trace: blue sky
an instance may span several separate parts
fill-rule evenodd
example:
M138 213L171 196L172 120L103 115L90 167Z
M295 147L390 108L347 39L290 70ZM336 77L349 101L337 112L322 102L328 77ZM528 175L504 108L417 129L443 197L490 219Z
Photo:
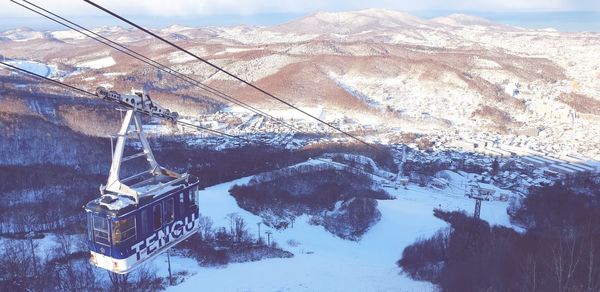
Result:
M464 13L484 17L497 22L536 28L551 27L568 31L600 31L600 0L486 0L473 1L461 0L455 1L433 0L406 1L398 0L373 0L367 1L347 0L343 1L311 0L292 1L288 0L112 0L96 0L95 2L121 14L131 17L144 25L154 27L162 27L174 24L198 26L247 24L268 25L286 22L316 11L344 11L371 8L381 8L403 10L418 16L427 18L445 15L452 13ZM29 0L32 2L65 16L71 17L90 26L119 24L81 0ZM1 1L0 6L0 29L4 30L17 27L27 26L38 29L54 29L59 28L9 1Z

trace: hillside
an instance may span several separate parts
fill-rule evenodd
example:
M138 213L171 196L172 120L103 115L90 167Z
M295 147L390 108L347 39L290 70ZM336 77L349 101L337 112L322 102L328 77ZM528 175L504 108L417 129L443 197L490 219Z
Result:
M157 31L161 35L290 102L307 110L316 109L325 120L355 129L359 124L382 129L429 135L440 133L453 140L488 134L506 142L513 136L548 129L551 134L535 147L544 148L546 144L560 144L563 151L572 151L592 157L599 155L586 141L573 138L588 135L588 125L598 126L598 112L587 109L599 107L600 68L594 65L599 56L600 35L593 33L567 33L545 30L533 30L497 24L477 17L457 14L431 19L422 19L403 12L383 9L369 9L350 12L318 12L284 24L264 27L243 26L194 28L174 25ZM49 76L92 90L101 85L123 92L146 86L157 100L191 118L209 120L219 111L236 110L231 104L94 41L70 31L35 31L23 28L0 33L0 55L17 65L22 60L33 60ZM98 27L94 31L192 77L252 104L278 117L291 118L282 105L174 49L152 40L139 31L117 27ZM3 84L5 88L25 89L21 82Z
M308 291L323 290L332 291L422 291L431 291L435 287L428 283L412 280L406 275L399 273L394 261L401 256L402 250L416 239L433 235L436 230L445 226L445 222L434 217L433 209L441 207L445 210L465 210L469 213L474 203L459 190L453 191L439 191L412 185L405 189L385 189L394 196L395 200L378 200L377 208L381 213L381 219L357 242L343 239L330 233L325 227L312 224L309 216L304 215L297 218L292 226L280 230L263 226L262 232L264 237L267 230L272 232L271 238L281 247L294 253L294 257L287 259L272 259L249 263L229 265L226 269L204 268L187 258L176 258L175 271L187 270L191 276L181 284L173 287L169 287L168 291L186 291L199 287L209 290L234 291L244 290L249 291L275 291L279 290ZM244 185L249 183L252 178L248 177L211 187L201 192L200 201L204 215L213 218L215 226L228 226L227 214L235 213L243 217L251 227L265 219L240 207L233 196L226 194L235 185ZM481 216L492 224L511 226L506 210L508 202L486 202ZM156 259L153 263L158 269L159 274L166 275L165 264L167 257L163 256ZM242 279L242 281L229 281L233 279ZM458 186L461 181L454 181ZM267 282L264 275L269 275Z
M137 290L276 291L431 291L445 287L439 278L452 273L452 264L443 269L445 248L461 251L462 241L433 246L437 257L422 260L420 252L409 253L409 266L397 265L406 250L420 251L419 246L465 233L468 243L477 244L468 228L451 233L448 223L480 224L489 235L499 231L515 240L533 228L512 220L536 188L570 184L581 193L597 194L600 169L600 33L563 32L515 27L460 13L428 20L395 10L369 9L344 12L318 12L282 24L267 26L190 27L174 25L153 31L327 123L320 123L300 111L294 110L213 68L137 30L116 26L94 27L93 31L203 84L233 96L267 114L257 114L72 31L37 31L26 27L0 32L0 61L93 92L100 86L123 93L144 87L156 103L178 113L179 124L156 117L143 117L143 130L160 166L200 178L197 209L190 192L158 208L154 202L141 214L166 230L169 237L161 238L162 229L142 225L146 219L113 222L108 230L127 222L139 222L137 240L149 250L152 242L168 241L185 208L174 209L174 202L190 204L193 211L199 210L199 231L122 279L90 264L88 239L86 220L81 206L100 194L110 165L114 139L123 118L122 106L0 68L0 290L48 290L48 286L71 291ZM140 172L147 161L138 158L122 169L122 177ZM475 192L483 197L480 222L472 219ZM161 181L156 188L141 186L148 193L176 188ZM127 153L143 146L130 138L124 147ZM488 264L473 253L478 272ZM171 263L174 281L170 279L167 262ZM144 206L146 195L133 208ZM486 245L497 243L488 235Z

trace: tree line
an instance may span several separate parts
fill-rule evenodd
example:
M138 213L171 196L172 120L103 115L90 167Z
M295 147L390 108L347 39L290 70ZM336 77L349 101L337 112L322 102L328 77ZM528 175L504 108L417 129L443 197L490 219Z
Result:
M397 263L402 270L414 279L429 281L438 285L442 291L555 291L559 292L576 291L600 291L600 194L597 187L595 192L577 193L570 188L558 185L534 190L513 213L511 219L513 223L525 227L525 232L520 233L510 228L498 226L491 226L484 221L474 219L462 213L436 210L435 215L449 223L451 227L439 231L433 237L420 240L404 249L402 257Z

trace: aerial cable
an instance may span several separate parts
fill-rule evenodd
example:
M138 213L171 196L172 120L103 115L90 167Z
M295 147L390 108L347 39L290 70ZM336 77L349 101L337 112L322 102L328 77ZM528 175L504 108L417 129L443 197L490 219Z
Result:
M80 93L85 94L92 96L97 97L97 95L93 93L83 89L49 78L35 73L9 64L1 61L0 62L1 65L5 66L14 71L18 71L40 79L44 80L69 89L76 91ZM195 128L201 130L228 137L237 139L242 140L249 143L256 143L248 139L238 136L225 133L220 131L207 128L178 120L176 120L175 123ZM156 117L145 112L136 109L135 111L141 113L145 114L149 116Z
M14 71L18 71L29 75L52 83L75 91L92 96L97 97L97 95L93 93L86 90L82 89L76 87L32 72L9 64L1 61L0 62L1 65L5 66ZM220 131L207 128L191 124L183 121L177 120L176 123L220 135L241 140L249 143L254 144L255 142L245 138L238 136L225 133ZM338 163L320 158L314 158L314 159L334 166L338 166L342 165L342 167L351 168L367 173L366 171L356 167L349 165ZM135 111L151 116L149 113L142 111L136 109ZM378 175L372 174L371 175L379 177Z
M26 6L13 0L9 0L18 5L77 32L123 53L153 67L169 74L179 79L196 86L205 91L216 96L238 105L248 110L266 118L274 121L296 131L301 132L301 130L290 124L276 118L242 101L220 91L171 68L165 65L151 59L129 48L96 33L84 27L66 19L37 5L25 0L22 1L34 7L63 20L71 24L71 25L65 23L36 10ZM70 25L78 26L80 29L76 28Z
M22 72L44 80L53 83L79 92L85 94L89 95L96 96L95 94L83 89L78 88L61 82L41 75L35 73L9 64L4 62L0 61L0 64L10 68L10 69Z
M349 133L331 124L326 122L319 118L276 96L257 86L245 80L215 64L191 52L172 42L129 20L89 0L82 0L101 10L126 23L133 26L142 31L162 41L163 42L172 46L202 62L233 78L262 93L280 102L329 127L363 144L374 149L378 149L376 147Z
M147 64L172 75L177 78L185 81L193 85L199 86L202 89L225 99L228 97L237 101L236 99L221 92L192 78L169 67L153 60L129 48L100 35L86 28L45 9L26 0L22 1L78 27L87 32L86 34L80 30L33 9L11 0L14 3L40 15L97 41ZM65 87L96 97L96 94L90 92L34 73L2 62L0 63L8 67ZM175 121L179 124L225 136L242 140L253 144L253 141L237 136L198 126L181 121ZM272 119L300 132L300 130L267 114L261 112L253 108L247 108L242 104L237 103L234 101L228 100L264 117ZM318 158L313 159L333 165L338 165L330 161ZM217 92L215 93L201 87L204 86ZM139 111L140 112L149 115L147 112ZM114 46L106 42L109 42L119 47ZM362 170L355 167L350 167L355 169ZM98 36L97 38L92 35ZM103 41L98 38L105 40Z

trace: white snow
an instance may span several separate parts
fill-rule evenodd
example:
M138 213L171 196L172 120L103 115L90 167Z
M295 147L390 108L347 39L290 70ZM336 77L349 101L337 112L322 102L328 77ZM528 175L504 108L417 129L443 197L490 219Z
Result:
M176 52L170 53L167 58L168 59L170 63L176 64L188 62L194 60L195 60L195 58L183 52L178 51Z
M106 73L101 74L106 77L108 77L123 76L127 75L127 72L110 72Z
M58 71L56 66L52 65L48 65L46 64L33 61L23 60L13 60L9 61L6 61L6 63L31 72L45 77L49 77L53 75Z
M259 50L255 48L227 48L223 51L221 51L214 54L215 55L222 55L228 53L233 53L244 52L248 51Z
M403 249L419 238L431 236L439 229L448 225L433 216L433 208L440 207L446 210L466 210L470 213L475 203L463 195L463 191L455 187L450 190L438 191L409 185L408 189L388 190L398 199L379 202L378 207L382 214L381 220L368 231L358 243L341 239L329 233L323 227L307 224L308 217L304 216L297 219L293 227L282 231L273 230L273 239L284 249L293 252L295 257L287 259L271 259L254 262L231 264L224 268L205 268L197 266L191 259L176 257L172 258L174 271L187 270L192 275L179 285L166 288L170 291L188 291L200 289L208 291L430 291L436 289L431 283L415 281L402 274L395 263L401 256ZM228 213L236 213L243 217L251 228L249 232L256 233L255 224L262 219L238 207L235 199L228 194L229 188L236 184L245 184L251 179L248 177L208 188L200 193L200 212L214 221L216 227L229 225L225 218ZM507 202L483 202L481 217L493 224L510 225L506 212ZM166 255L162 255L154 261L162 277L166 275ZM301 243L289 245L288 240ZM261 232L265 232L268 228L263 225Z
M248 60L241 60L235 61L227 65L230 72L248 81L253 82L276 73L289 64L295 63L298 59L290 56L277 54ZM212 79L223 80L231 80L232 78L224 74L213 75Z
M193 27L189 27L180 25L172 25L168 27L160 30L160 31L164 33L177 33L182 31L189 30L193 29Z
M51 35L56 38L61 40L74 39L78 40L87 38L86 36L80 33L75 31L68 30L66 31L57 31L51 32Z
M6 31L0 33L0 36L4 37L12 41L18 42L22 42L39 39L43 39L45 36L43 32L35 31L28 28L20 28L12 30Z
M78 64L78 67L84 67L94 69L99 69L108 67L112 66L116 64L115 60L110 56L106 56L108 57L105 57L88 61Z
M339 111L328 111L322 106L296 106L303 111L313 116L325 121L330 122L344 117L343 113ZM269 114L274 117L278 119L287 120L302 121L310 123L317 123L315 120L300 112L292 109L287 108L285 109L273 109L269 110ZM229 109L232 111L244 111L244 109L236 107L233 107Z
M503 67L496 62L488 59L487 59L475 57L473 60L474 61L474 65L479 68L490 69L500 69Z
M109 203L105 203L101 201L100 200L100 204L105 206L106 207L111 210L119 210L135 203L132 199L124 197L125 196L118 196L107 194L106 194L102 196L105 197L110 197L113 201Z
M98 84L98 86L104 87L109 89L114 87L113 84L109 83L102 83Z
M291 42L302 42L314 39L318 37L318 34L306 34L284 33L272 31L265 29L241 27L232 27L228 28L220 28L217 32L219 37L236 41L245 44L250 44L254 45L261 44L271 44Z

